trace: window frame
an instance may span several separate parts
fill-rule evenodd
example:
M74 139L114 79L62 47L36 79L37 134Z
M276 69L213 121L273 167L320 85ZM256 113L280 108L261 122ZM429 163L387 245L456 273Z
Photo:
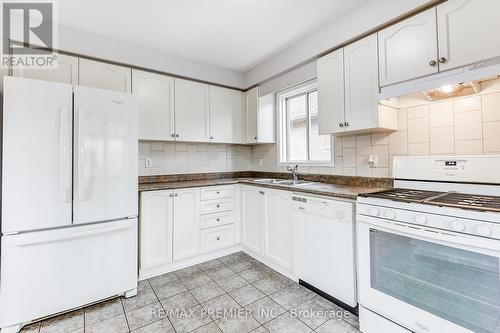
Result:
M316 80L311 80L295 86L291 87L276 94L277 114L277 154L278 158L277 165L280 166L294 165L318 167L334 167L334 136L330 134L330 160L320 161L310 161L310 123L311 119L310 110L310 104L308 96L311 93L318 91L317 82ZM292 98L301 96L306 95L306 108L307 120L306 130L307 152L308 161L294 161L288 159L289 153L289 126L287 108L288 101Z

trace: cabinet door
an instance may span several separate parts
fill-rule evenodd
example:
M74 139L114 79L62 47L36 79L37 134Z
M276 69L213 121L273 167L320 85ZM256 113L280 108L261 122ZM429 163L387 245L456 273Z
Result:
M174 233L173 244L173 259L178 260L194 256L199 254L200 215L200 188L188 188L190 189L176 190L174 194L173 232Z
M438 36L439 44L440 70L442 71L500 56L500 38L497 37L500 30L500 22L497 15L500 11L500 2L497 0L450 0L437 7Z
M131 69L129 68L118 66L101 62L93 61L85 59L79 59L79 85L92 87L101 89L117 91L127 93L131 93Z
M184 141L205 142L209 141L209 90L208 85L192 81L179 79L175 79L175 125L177 140Z
M23 68L19 69L13 69L12 74L16 77L21 77L41 80L78 85L78 58L61 54L57 54L57 68L53 69L27 69Z
M170 263L172 262L172 242L173 236L172 229L173 191L151 191L151 192L141 192L140 215L140 269L146 269Z
M292 270L292 207L291 192L265 189L265 203L265 253L266 257L287 270Z
M251 186L241 186L240 191L241 206L240 208L241 212L242 232L242 243L251 250L257 253L263 253L263 197L261 193L262 191L260 188Z
M436 73L438 72L437 36L436 25L436 9L434 8L378 32L379 47L380 85L384 86Z
M257 143L275 143L275 111L274 113L275 105L275 94L271 94L258 98L257 121Z
M210 96L210 139L212 142L225 143L240 143L243 141L242 128L243 117L242 106L242 93L239 91L213 86L209 86Z
M258 139L257 118L258 109L259 105L259 88L257 87L250 90L245 93L246 109L246 143L256 143Z
M345 74L345 118L344 131L350 131L361 130L378 127L378 68L377 45L377 36L373 35L347 46L344 50Z
M344 121L344 58L343 49L340 49L321 58L317 62L318 109L319 127L319 135L335 133L340 133L344 131L343 125Z
M160 140L165 141L174 140L174 79L170 77L142 71L132 70L133 95L137 96L139 105L138 116L138 135L140 140Z

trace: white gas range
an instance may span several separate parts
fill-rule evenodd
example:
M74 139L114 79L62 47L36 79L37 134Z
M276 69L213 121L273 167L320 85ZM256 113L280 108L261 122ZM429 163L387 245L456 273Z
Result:
M461 332L500 333L500 156L482 156L456 157L401 157L394 160L395 189L372 194L358 198L357 213L358 273L361 332L366 333L395 332L457 333Z

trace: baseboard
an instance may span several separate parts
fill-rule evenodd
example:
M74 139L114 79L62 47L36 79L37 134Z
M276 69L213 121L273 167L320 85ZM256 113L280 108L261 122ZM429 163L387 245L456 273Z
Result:
M227 255L242 251L243 249L241 245L238 244L233 246L223 249L199 255L189 258L178 261L168 264L146 269L139 269L139 281L143 280L164 274L184 268L202 263L211 260L219 258Z

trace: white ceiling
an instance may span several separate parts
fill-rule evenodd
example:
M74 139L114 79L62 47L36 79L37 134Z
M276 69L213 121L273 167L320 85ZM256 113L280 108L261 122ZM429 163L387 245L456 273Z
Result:
M58 18L61 25L102 35L152 49L189 58L210 64L238 71L245 71L255 66L306 35L352 10L370 1L368 0L148 0L144 1L130 0L58 0Z

